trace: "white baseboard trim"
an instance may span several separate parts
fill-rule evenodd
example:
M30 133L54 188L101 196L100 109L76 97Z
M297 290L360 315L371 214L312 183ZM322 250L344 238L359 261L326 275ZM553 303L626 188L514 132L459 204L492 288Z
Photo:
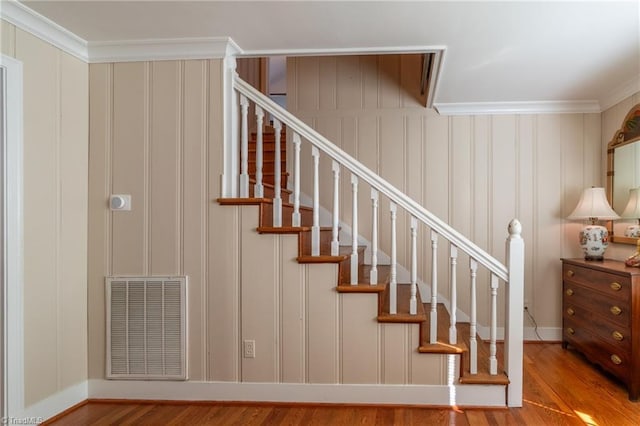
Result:
M380 404L401 404L443 406L468 406L505 407L505 386L495 385L381 385L329 384L249 383L225 382L199 382L119 381L94 379L89 381L89 399L137 399L160 400L274 402L313 403Z
M554 342L558 342L562 340L562 327L537 327L537 335L534 327L524 327L524 341L537 341Z
M62 412L75 405L88 399L88 394L89 385L88 381L84 381L69 387L45 399L25 408L23 413L19 417L23 419L39 419L38 423L50 418Z

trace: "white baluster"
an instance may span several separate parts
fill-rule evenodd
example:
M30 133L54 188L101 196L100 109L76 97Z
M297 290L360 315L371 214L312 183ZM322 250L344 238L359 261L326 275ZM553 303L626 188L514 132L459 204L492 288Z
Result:
M470 374L477 374L477 314L476 287L477 271L478 265L476 260L470 259L471 280L470 307Z
M457 247L451 243L450 250L451 271L450 282L450 317L449 340L449 344L457 344L457 331L456 327L457 319L457 274L456 270L457 266Z
M312 147L313 167L313 207L313 211L312 240L312 256L320 256L320 237L319 214L319 150L314 146Z
M281 182L281 134L282 126L280 121L274 118L273 121L273 125L275 133L275 152L274 167L275 165L274 174L274 193L275 191L273 202L273 227L282 227L282 204L281 191L282 187Z
M430 325L430 343L434 345L437 341L437 270L437 257L438 235L434 230L431 230L432 265L431 266L432 273L431 294Z
M256 182L254 186L254 197L259 198L264 198L263 175L263 127L264 111L256 104L255 110L257 125L256 152Z
M351 177L352 191L352 242L351 265L350 273L351 275L350 281L351 285L358 285L358 177L352 173Z
M390 277L390 314L397 314L397 254L396 231L396 225L397 205L390 201L391 234L391 254Z
M301 141L300 136L295 132L293 136L294 152L294 210L292 216L292 226L297 227L301 226L301 220L299 208L300 206L300 149Z
M495 274L491 274L491 313L490 336L490 345L489 368L490 375L497 375L497 360L496 355L497 349L496 345L497 335L497 300L498 278Z
M417 315L417 231L418 223L417 218L411 216L411 286L410 309L410 315Z
M340 166L338 162L334 160L332 163L333 181L333 206L332 229L331 256L339 256L339 182Z
M378 272L377 268L378 256L378 204L379 196L378 191L372 188L371 190L372 210L372 231L371 254L370 285L377 285L378 281Z
M240 95L241 115L241 162L240 185L240 198L248 198L249 194L248 156L248 110L249 104L248 100L244 95Z

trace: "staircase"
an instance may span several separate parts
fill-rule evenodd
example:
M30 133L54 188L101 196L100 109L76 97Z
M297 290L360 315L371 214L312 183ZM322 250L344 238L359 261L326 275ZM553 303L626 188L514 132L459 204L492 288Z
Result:
M427 356L453 355L458 357L456 379L462 385L492 385L506 387L507 393L506 406L522 406L522 302L523 248L519 223L511 221L507 243L507 267L502 264L396 189L240 79L235 76L233 85L240 98L240 139L229 141L231 148L240 151L238 196L225 196L217 200L222 205L258 205L258 234L297 234L297 262L305 264L332 263L337 265L336 291L340 293L375 293L378 299L376 317L378 322L419 324L419 345L416 351ZM396 235L396 211L401 208L411 215L411 281L399 284ZM490 272L491 312L490 338L485 342L476 334L479 326L476 317L476 280L478 267L485 267ZM331 226L320 226L318 158L321 152L333 159L333 206ZM428 226L432 251L430 300L423 301L418 290L417 263L417 226ZM339 240L338 189L341 168L350 172L353 197L350 245L345 245ZM471 302L470 323L457 323L457 259L459 250L470 255L470 282ZM368 248L361 244L358 235L358 178L371 185L373 225L372 240ZM390 265L378 264L378 199L380 195L389 197L391 213L391 248ZM303 138L313 144L313 200L308 207L300 203L300 145ZM451 280L448 309L438 299L437 246L440 237L448 241L450 249ZM505 348L497 344L497 294L500 280L506 283L506 317L504 334ZM289 129L294 151L294 181L289 190L283 127L284 122ZM250 137L247 129L249 99L255 103L258 131ZM274 121L273 126L263 127L263 109L267 110ZM371 264L365 264L365 249L371 250Z

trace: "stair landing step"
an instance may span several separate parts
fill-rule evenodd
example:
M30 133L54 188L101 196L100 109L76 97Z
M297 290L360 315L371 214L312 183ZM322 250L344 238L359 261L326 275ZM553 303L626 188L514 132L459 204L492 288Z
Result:
M491 375L483 372L479 372L474 375L470 375L469 371L465 371L463 375L460 377L459 382L462 384L477 384L500 385L506 385L510 384L508 377L503 373L495 375Z
M468 351L467 347L464 343L452 344L441 342L437 342L433 344L424 344L419 347L418 350L419 353L426 353L449 354L460 354L464 353Z

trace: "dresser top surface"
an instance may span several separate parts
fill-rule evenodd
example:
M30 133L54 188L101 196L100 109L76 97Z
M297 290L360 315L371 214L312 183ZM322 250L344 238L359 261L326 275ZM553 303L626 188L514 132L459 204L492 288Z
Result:
M631 267L627 267L624 262L616 260L608 259L600 261L587 261L583 258L562 258L563 263L575 265L605 272L611 272L635 276L640 276L640 268Z

